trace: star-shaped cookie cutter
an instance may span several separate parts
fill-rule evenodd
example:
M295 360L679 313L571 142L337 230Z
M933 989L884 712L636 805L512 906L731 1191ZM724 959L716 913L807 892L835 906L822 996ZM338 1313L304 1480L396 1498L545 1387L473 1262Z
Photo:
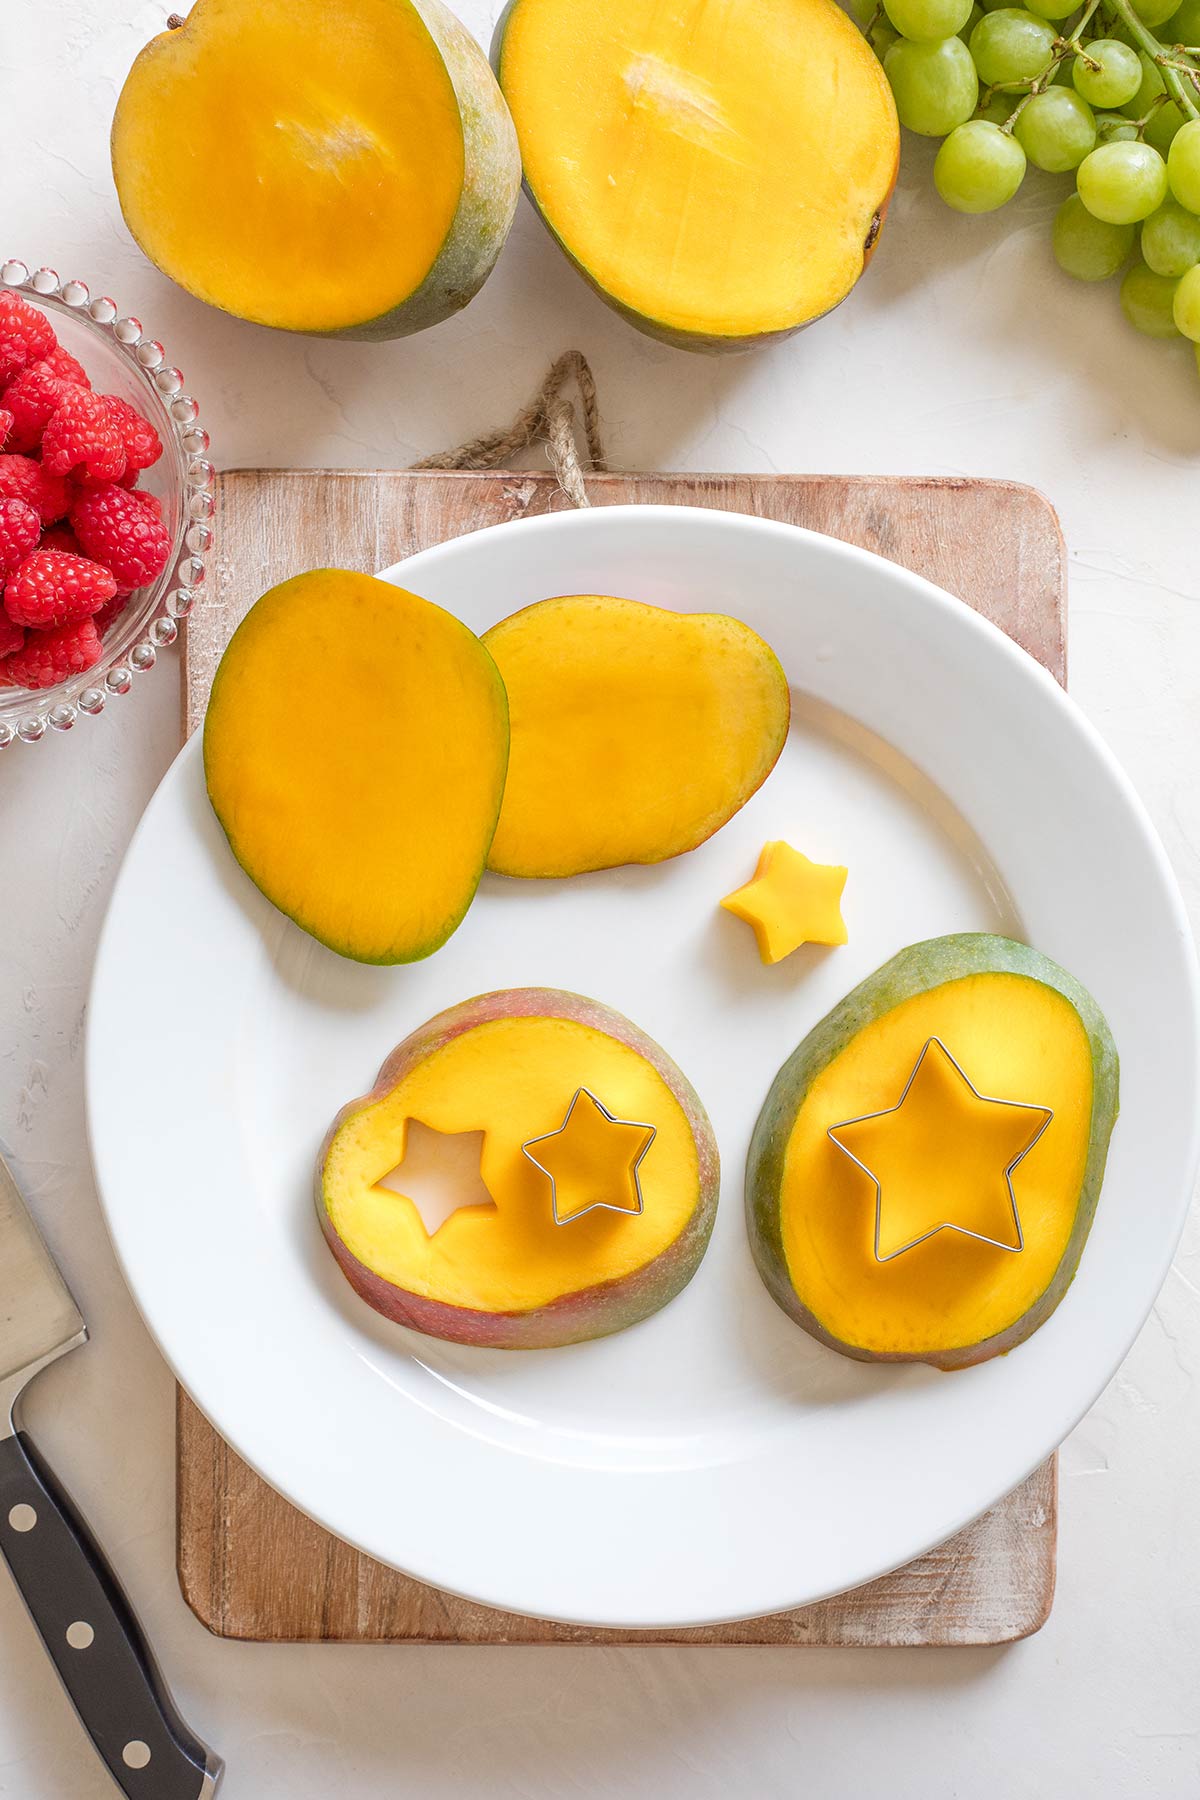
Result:
M555 1225L564 1226L594 1210L605 1210L638 1217L644 1210L644 1200L638 1170L657 1134L657 1127L646 1122L621 1119L612 1113L588 1087L580 1086L575 1091L560 1126L554 1130L526 1140L521 1147L523 1153L550 1181L552 1214ZM567 1129L576 1106L584 1095L610 1124L625 1126L648 1133L629 1170L635 1203L629 1206L598 1198L566 1216L560 1216L556 1176L533 1153L534 1147L560 1135Z
M921 1244L942 1230L950 1230L1014 1254L1024 1250L1024 1235L1012 1180L1013 1173L1038 1142L1054 1117L1053 1109L1036 1103L1017 1102L983 1094L974 1085L960 1064L940 1038L934 1035L925 1042L898 1101L892 1106L844 1120L828 1128L827 1135L837 1148L867 1176L875 1189L874 1258L880 1264L888 1262ZM1019 1110L1037 1111L1043 1115L1029 1140L1004 1170L1005 1180L1017 1240L1014 1245L946 1220L886 1254L881 1254L882 1185L875 1173L838 1139L836 1133L851 1126L870 1122L897 1112L901 1109L929 1051L936 1044L975 1098L983 1102Z

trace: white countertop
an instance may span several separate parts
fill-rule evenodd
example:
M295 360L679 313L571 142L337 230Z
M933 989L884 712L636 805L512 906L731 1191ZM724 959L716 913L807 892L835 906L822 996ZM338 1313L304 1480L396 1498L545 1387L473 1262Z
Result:
M115 870L142 808L179 743L176 670L164 666L99 721L0 758L4 978L0 985L0 1139L92 1326L93 1344L44 1375L28 1401L28 1419L88 1514L133 1595L189 1721L226 1756L229 1800L422 1795L422 1800L769 1796L928 1800L1011 1794L1026 1800L1195 1796L1200 1789L1200 1235L1194 1228L1128 1362L1063 1450L1059 1593L1047 1628L1009 1651L901 1652L271 1648L213 1640L186 1611L173 1574L173 1383L142 1327L113 1262L93 1191L83 1124L81 1026L94 947ZM1122 322L1113 289L1088 290L1057 274L1047 240L1058 185L1034 176L1004 214L973 221L947 212L930 189L928 145L906 141L902 179L874 267L847 304L807 334L749 357L713 361L642 339L591 296L524 204L497 274L464 315L421 337L385 345L326 344L259 331L207 310L159 277L127 238L111 185L106 138L116 94L134 54L170 11L165 0L5 0L0 26L0 96L5 124L4 254L51 265L113 296L164 341L200 399L219 465L399 466L510 418L559 350L578 345L594 363L614 467L981 475L1034 483L1057 504L1071 552L1071 690L1129 770L1162 835L1196 917L1200 906L1200 579L1195 538L1200 457L1200 384L1189 347L1141 339ZM0 1579L0 1796L12 1800L103 1800L112 1790L75 1724L11 1586ZM150 1069L130 1108L170 1105L169 1075ZM188 898L163 920L157 954L185 944ZM457 10L486 42L498 4L458 0Z

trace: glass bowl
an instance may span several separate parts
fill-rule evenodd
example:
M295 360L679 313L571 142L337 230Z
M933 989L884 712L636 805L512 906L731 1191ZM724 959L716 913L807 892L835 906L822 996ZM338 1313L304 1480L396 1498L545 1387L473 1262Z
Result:
M172 544L170 559L154 583L135 591L103 636L103 658L86 672L45 690L0 687L0 749L16 741L37 742L49 730L66 731L83 715L99 715L110 697L128 694L136 676L152 669L160 651L177 640L180 624L199 599L213 545L213 468L208 459L209 438L197 422L198 404L186 391L182 372L169 364L162 344L146 336L138 319L124 316L109 297L92 298L87 286L78 280L63 280L49 267L31 271L17 260L0 264L0 290L14 290L49 314L60 343L83 364L95 391L119 394L153 425L163 444L163 456L139 478L139 485L158 496Z

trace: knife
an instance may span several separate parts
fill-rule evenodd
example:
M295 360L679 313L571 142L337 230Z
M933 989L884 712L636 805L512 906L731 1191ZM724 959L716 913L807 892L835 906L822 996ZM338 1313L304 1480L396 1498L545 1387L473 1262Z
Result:
M192 1732L179 1716L132 1609L89 1529L19 1423L18 1401L26 1384L57 1358L87 1342L87 1328L32 1219L4 1161L0 1157L0 1548L77 1714L126 1800L208 1800L216 1791L224 1765Z

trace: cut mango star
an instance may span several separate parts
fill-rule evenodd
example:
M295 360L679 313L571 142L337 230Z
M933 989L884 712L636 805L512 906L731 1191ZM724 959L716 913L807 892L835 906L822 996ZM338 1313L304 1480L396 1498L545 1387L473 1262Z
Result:
M580 1087L573 1097L559 1129L528 1141L522 1146L525 1156L550 1178L552 1208L555 1222L562 1225L596 1208L634 1214L644 1211L638 1168L656 1134L656 1126L617 1119L588 1089Z
M898 1102L888 1109L834 1125L828 1129L828 1138L862 1170L875 1187L874 1249L877 1261L885 1262L942 1231L959 1232L1004 1250L1021 1251L1024 1243L1012 1180L1013 1172L1043 1134L1053 1116L1050 1108L983 1096L937 1037L927 1040Z
M840 904L847 876L846 867L817 864L782 840L765 844L753 880L721 900L721 906L753 927L762 962L773 965L804 944L841 945L848 941Z

